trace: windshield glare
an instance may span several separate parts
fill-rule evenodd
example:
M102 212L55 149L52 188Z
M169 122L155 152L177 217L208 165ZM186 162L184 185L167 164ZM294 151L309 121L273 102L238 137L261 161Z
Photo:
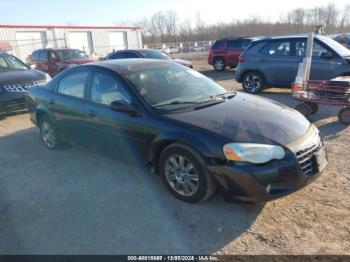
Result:
M164 106L180 106L186 103L199 103L206 99L212 95L216 95L226 93L225 89L198 72L173 63L169 63L159 68L152 68L128 74L126 77L134 86L148 104L153 107Z
M28 68L25 64L18 59L10 55L4 55L0 56L0 72L4 72L22 70L27 70Z
M167 60L172 59L169 56L161 52L153 50L141 50L140 52L144 58L156 59Z
M87 58L87 55L83 52L79 50L58 50L56 52L59 58L63 60L76 59L83 58Z
M323 42L330 47L337 53L341 56L343 57L348 56L350 56L350 50L345 47L339 43L332 39L328 37L322 36L317 37Z

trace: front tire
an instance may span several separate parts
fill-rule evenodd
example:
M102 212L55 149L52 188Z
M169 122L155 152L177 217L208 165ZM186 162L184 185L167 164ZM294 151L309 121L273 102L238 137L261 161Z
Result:
M160 156L159 163L159 168L160 174L164 183L170 192L172 194L177 198L183 201L194 203L204 201L211 197L216 188L215 182L211 175L204 169L205 162L203 157L195 150L183 144L176 143L170 145L164 149Z
M52 123L52 121L46 116L44 116L40 118L39 125L41 137L43 141L47 148L54 150L60 149L62 145L62 143L58 133L57 130Z
M252 94L257 94L259 93L264 89L266 84L265 81L264 77L260 73L256 72L248 72L250 73L246 73L243 77L242 86L245 92Z

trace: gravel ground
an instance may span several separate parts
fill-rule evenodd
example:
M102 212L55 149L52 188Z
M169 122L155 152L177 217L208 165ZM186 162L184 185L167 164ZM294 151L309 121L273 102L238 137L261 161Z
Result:
M337 122L337 107L321 106L320 110L311 120L318 126L325 141L328 153L329 163L322 176L309 186L287 197L264 204L225 203L218 194L204 204L192 205L176 200L168 194L157 177L150 176L148 171L90 152L75 148L57 152L48 151L40 142L38 132L30 122L27 114L8 116L0 120L0 207L0 254L24 254L28 253L45 254L89 254L148 253L197 254L201 253L226 254L350 254L350 127L346 127ZM239 90L241 86L234 81L234 71L230 70L220 73L214 72L203 57L192 57L196 69L211 77L229 90ZM273 99L294 107L296 102L290 99L289 89L269 89L260 95Z

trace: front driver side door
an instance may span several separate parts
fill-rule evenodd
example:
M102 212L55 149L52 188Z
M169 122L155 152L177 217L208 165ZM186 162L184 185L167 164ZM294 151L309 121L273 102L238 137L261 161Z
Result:
M138 116L133 116L124 112L113 111L110 106L113 101L124 101L124 103L130 104L134 102L131 92L128 92L122 80L116 75L109 72L105 72L101 70L93 73L90 85L89 100L87 107L89 114L89 130L91 145L96 149L100 151L107 152L119 158L124 159L123 157L132 158L137 154L145 155L146 149L144 135L144 119L142 115Z

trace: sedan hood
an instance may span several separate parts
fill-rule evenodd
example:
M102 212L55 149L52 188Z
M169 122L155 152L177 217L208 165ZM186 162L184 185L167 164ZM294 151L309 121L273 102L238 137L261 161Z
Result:
M16 85L31 84L34 82L41 81L46 79L45 74L45 73L35 70L31 69L27 69L25 70L20 70L5 72L0 72L0 86L5 85Z
M181 59L175 58L174 61L175 62L179 64L187 66L185 65L191 65L193 64L189 61Z
M295 110L274 101L256 96L238 92L234 98L218 104L195 110L178 113L166 114L166 117L197 126L225 137L233 142L244 142L257 143L278 144L285 145L295 140L305 134L308 130L310 126L309 122L305 117Z
M85 64L89 63L96 62L95 60L88 58L80 58L76 59L72 59L66 60L64 61L71 64Z

